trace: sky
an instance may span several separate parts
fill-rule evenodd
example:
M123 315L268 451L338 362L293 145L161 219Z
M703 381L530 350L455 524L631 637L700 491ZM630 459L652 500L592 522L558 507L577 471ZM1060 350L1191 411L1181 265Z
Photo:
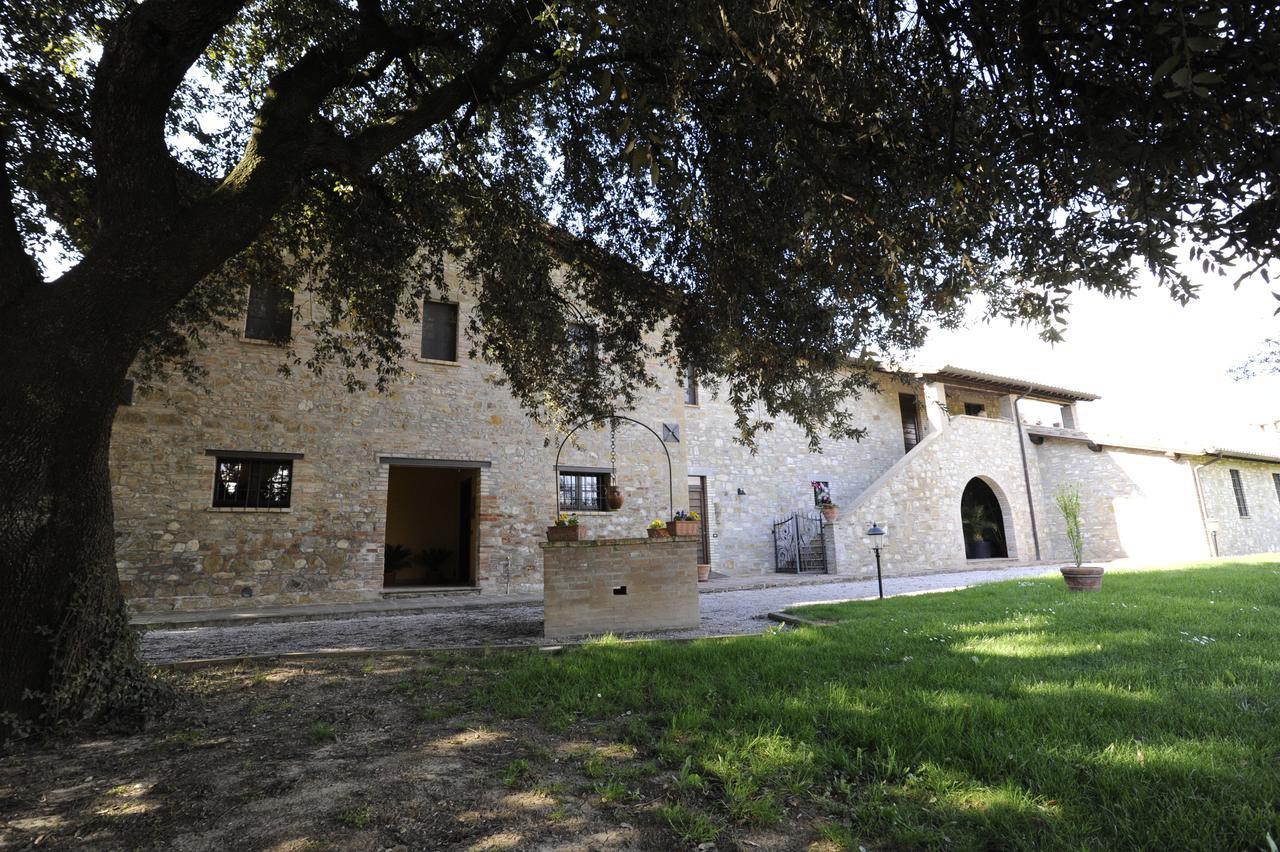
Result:
M1280 318L1272 314L1279 305L1271 292L1280 288L1255 275L1233 290L1233 278L1199 275L1200 298L1183 307L1148 279L1131 300L1110 299L1094 293L1078 293L1073 297L1065 342L1053 345L1041 341L1033 329L1003 322L985 323L974 310L962 329L935 331L911 361L925 368L952 365L1099 394L1103 399L1078 405L1080 425L1088 431L1161 443L1193 442L1201 445L1280 452L1280 434L1262 432L1257 424L1280 420L1280 375L1237 381L1227 371L1261 349L1265 337L1280 337ZM1043 406L1023 412L1028 420L1051 424L1058 419L1056 410Z

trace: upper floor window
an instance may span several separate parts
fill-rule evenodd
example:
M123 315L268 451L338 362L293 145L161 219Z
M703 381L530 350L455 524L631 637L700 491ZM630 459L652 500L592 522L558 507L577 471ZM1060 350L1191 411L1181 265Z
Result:
M1230 474L1232 486L1240 518L1249 517L1249 513L1240 471L1236 469L1230 469Z
M567 358L573 369L581 371L590 371L595 369L598 356L598 337L596 329L588 323L570 323L567 328Z
M249 339L277 342L285 342L291 338L293 295L293 291L278 283L270 281L259 281L251 284L249 291L244 336Z
M561 471L558 476L559 506L562 511L604 511L605 490L609 481L608 473L598 473Z
M985 416L985 405L980 403L966 402L964 405L964 411L966 416Z
M217 456L212 504L215 507L244 508L288 508L291 503L292 469L293 460L289 458L268 458L225 456Z
M1280 500L1280 473L1273 473L1272 475L1277 495L1278 500Z
M425 301L423 314L421 354L423 358L446 361L457 361L457 340L458 308L457 304Z
M692 367L685 369L682 375L682 381L684 392L684 400L686 405L697 405L699 401L699 389L696 372Z

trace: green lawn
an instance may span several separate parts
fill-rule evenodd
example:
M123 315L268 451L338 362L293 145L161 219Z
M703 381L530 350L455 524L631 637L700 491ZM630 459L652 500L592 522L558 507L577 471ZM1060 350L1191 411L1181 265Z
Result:
M509 658L487 700L499 714L536 717L553 729L567 729L576 718L615 720L624 737L655 750L663 765L680 770L663 815L686 840L710 839L720 828L783 821L788 801L820 815L820 835L839 846L974 848L1270 848L1270 837L1280 844L1280 562L1242 561L1155 572L1108 573L1101 593L1068 595L1060 578L1012 581L952 593L806 608L803 615L837 623L759 637L680 644L603 642L561 655Z

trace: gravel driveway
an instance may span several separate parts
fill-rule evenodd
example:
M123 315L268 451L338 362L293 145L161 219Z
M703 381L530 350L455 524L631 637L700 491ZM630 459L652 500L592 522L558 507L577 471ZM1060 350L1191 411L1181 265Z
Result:
M159 663L211 658L336 650L389 650L432 647L536 645L549 644L542 636L542 608L540 604L488 606L473 605L423 614L169 630L151 630L141 636L140 653L145 660ZM768 628L767 613L798 604L823 602L876 596L875 580L723 591L700 595L701 623L698 629L645 634L663 638L689 638L760 632ZM1043 574L1054 569L1040 566L888 579L885 586L888 594L914 593Z

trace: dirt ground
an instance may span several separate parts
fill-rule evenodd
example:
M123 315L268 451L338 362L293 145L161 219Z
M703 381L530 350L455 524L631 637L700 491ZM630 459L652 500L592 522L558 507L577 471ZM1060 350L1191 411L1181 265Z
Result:
M497 673L472 654L390 655L202 669L174 674L177 706L143 732L125 735L100 731L39 746L24 745L0 754L0 849L377 850L450 849L625 850L676 849L804 849L814 837L811 821L794 806L782 825L763 831L728 826L714 844L697 842L672 830L660 811L676 773L658 763L646 740L644 720L596 720L553 733L528 720L496 720L475 709L475 699Z

